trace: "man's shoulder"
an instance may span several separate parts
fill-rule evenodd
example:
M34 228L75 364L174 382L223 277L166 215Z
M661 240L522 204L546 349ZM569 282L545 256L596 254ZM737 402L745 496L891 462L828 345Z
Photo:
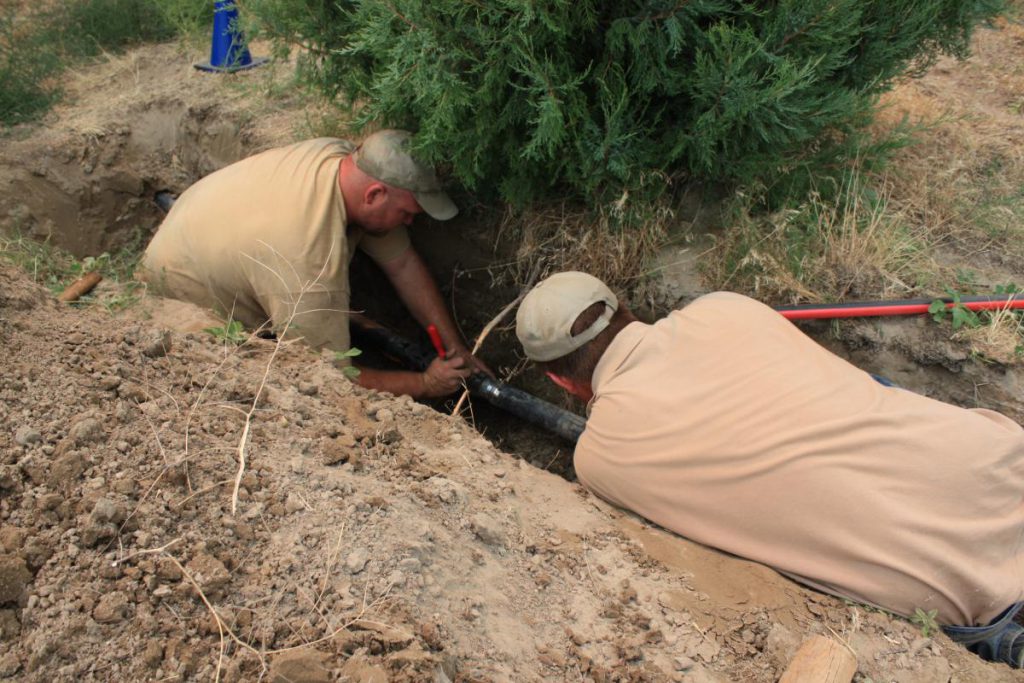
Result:
M736 307L763 307L764 305L756 300L739 293L728 291L715 291L699 296L683 307L672 313L689 310L696 310L701 308L710 306L715 307L721 306Z
M356 149L357 145L354 141L341 138L329 137L320 137L305 140L294 143L294 146L308 146L318 148L336 150L345 154L350 153Z
M718 325L725 324L733 324L743 327L757 320L759 324L767 324L771 321L786 321L774 309L755 299L738 293L726 291L716 291L698 297L683 307L669 313L665 319L682 322L699 320Z
M247 159L256 159L260 157L281 156L289 156L297 153L301 156L311 155L318 156L343 156L349 154L355 150L357 146L354 142L345 139L329 137L322 137L303 140L289 144L270 148Z
M356 149L356 145L350 141L337 138L313 138L285 145L273 147L257 152L217 170L193 184L208 187L221 183L234 183L240 177L244 177L249 184L259 181L262 176L280 184L282 173L286 176L301 168L322 163L326 159L345 156Z

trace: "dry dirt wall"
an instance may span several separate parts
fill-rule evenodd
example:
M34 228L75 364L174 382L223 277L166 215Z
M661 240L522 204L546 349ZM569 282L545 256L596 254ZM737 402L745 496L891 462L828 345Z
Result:
M252 131L252 108L239 104L246 94L215 75L197 73L173 44L139 49L79 74L68 83L66 100L41 127L27 126L6 136L0 149L0 233L16 231L58 245L81 257L112 251L131 241L137 231L152 232L162 217L152 200L156 191L168 189L179 192L204 175L274 143L274 128L264 125L261 135Z
M139 228L147 232L157 227L162 216L151 198L157 190L186 187L194 180L245 155L239 142L237 126L225 119L204 127L201 121L209 113L189 108L181 102L150 104L143 111L131 111L133 126L117 125L90 131L52 130L40 138L10 143L0 155L0 226L9 233L16 231L50 242L79 256L96 255L125 245Z

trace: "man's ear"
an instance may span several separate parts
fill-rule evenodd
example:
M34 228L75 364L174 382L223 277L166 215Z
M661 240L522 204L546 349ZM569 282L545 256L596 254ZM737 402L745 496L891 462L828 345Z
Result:
M374 182L367 186L363 197L364 205L368 207L374 207L378 204L387 200L387 186L379 182Z

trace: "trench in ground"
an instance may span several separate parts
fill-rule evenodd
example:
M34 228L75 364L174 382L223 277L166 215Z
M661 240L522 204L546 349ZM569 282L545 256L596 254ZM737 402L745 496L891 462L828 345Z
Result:
M134 117L132 124L58 145L41 143L37 150L0 158L0 232L15 229L67 249L80 258L118 249L141 233L145 245L163 218L152 199L159 189L178 193L211 171L258 151L245 124L214 112L166 102ZM803 329L826 347L865 370L892 378L903 387L958 405L996 409L1019 421L1024 420L1024 387L1019 370L986 365L965 357L925 320L889 319L834 325L826 322L803 325ZM413 242L424 257L469 342L519 292L516 285L500 277L502 264L509 262L509 249L495 244L499 215L482 211L465 211L453 220L442 224L422 217L412 231ZM476 399L464 414L495 445L540 467L573 480L571 444ZM365 258L358 255L352 266L353 307L406 336L427 343L424 333L404 310L383 275ZM479 355L504 379L516 368L510 383L552 403L580 412L581 406L569 404L563 394L532 368L524 368L510 320L489 335ZM701 293L695 262L670 249L658 267L662 300L638 311L642 319L652 320ZM388 368L390 361L365 348L367 363ZM431 404L439 411L450 412L455 398Z

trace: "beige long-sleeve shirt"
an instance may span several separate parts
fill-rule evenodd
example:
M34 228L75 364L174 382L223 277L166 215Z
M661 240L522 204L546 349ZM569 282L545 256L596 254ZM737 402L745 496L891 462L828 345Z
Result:
M144 253L142 276L159 294L192 302L256 329L269 321L278 332L287 325L290 337L303 337L311 346L343 351L349 348L348 316L349 300L348 266L357 245L380 263L396 257L410 247L408 235L403 226L383 236L369 236L347 224L346 210L338 183L339 162L356 147L348 140L320 138L272 149L227 166L193 184L179 198Z
M597 494L687 538L766 564L811 586L904 615L937 608L940 624L983 625L1024 595L1024 429L995 411L959 408L900 389L882 386L862 371L819 346L772 309L738 294L710 293L653 325L633 322L616 337L594 371L591 415L574 454L579 480Z

